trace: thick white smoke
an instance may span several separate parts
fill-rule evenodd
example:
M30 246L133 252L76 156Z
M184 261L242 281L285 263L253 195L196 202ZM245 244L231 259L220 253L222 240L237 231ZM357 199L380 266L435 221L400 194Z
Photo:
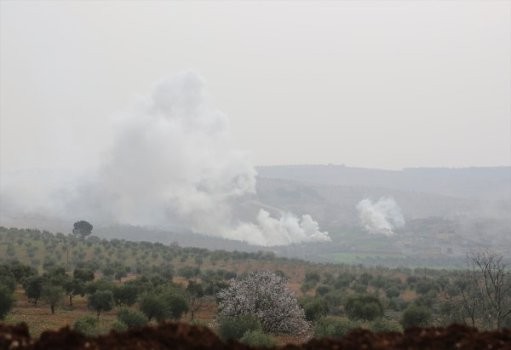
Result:
M92 220L111 221L127 224L187 228L196 232L268 246L301 242L330 240L328 234L320 231L317 223L308 214L300 218L288 213L279 218L273 218L262 208L252 222L240 222L233 213L234 205L255 194L256 172L245 153L238 150L232 143L228 120L225 115L209 106L202 79L193 73L187 72L156 83L150 96L142 98L130 112L119 116L112 140L112 147L106 154L106 159L102 161L96 176L89 184L71 192L62 201L65 207Z
M247 156L232 145L228 120L223 114L209 107L202 79L193 73L182 73L174 78L161 81L156 84L151 95L141 102L135 112L122 121L110 158L105 167L101 178L110 199L114 217L120 221L145 225L165 224L170 220L185 225L195 231L231 239L241 240L260 245L281 245L299 242L329 240L328 234L320 231L317 223L307 214L300 219L291 214L285 214L279 219L272 218L267 212L261 209L254 223L237 222L232 216L232 203L241 197L255 193L256 173Z
M230 220L229 202L233 199L255 191L255 171L244 153L237 150L231 145L228 121L223 114L209 108L201 79L193 73L183 73L174 78L161 81L155 85L152 94L139 102L134 111L120 118L113 147L100 175L100 182L105 190L110 209L114 217L121 222L143 225L159 225L174 221L190 226L195 230L207 233Z
M318 223L312 219L311 215L303 215L301 219L290 213L284 213L280 219L272 218L268 212L261 208L258 214L256 223L241 223L236 228L226 231L225 236L226 238L247 240L249 243L260 244L259 242L267 242L266 245L287 245L291 243L313 241L330 241L328 233L320 231Z
M375 202L369 199L363 199L356 206L362 226L370 233L377 234L382 234L388 236L394 235L394 229L402 227L406 224L402 214L402 211L393 198L383 197Z

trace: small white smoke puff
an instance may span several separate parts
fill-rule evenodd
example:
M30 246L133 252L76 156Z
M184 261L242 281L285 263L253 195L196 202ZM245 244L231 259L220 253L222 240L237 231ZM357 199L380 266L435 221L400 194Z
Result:
M406 224L399 206L398 206L393 198L383 197L374 203L369 199L361 200L356 206L362 226L369 232L375 234L382 234L388 236L394 235L394 229L402 227Z

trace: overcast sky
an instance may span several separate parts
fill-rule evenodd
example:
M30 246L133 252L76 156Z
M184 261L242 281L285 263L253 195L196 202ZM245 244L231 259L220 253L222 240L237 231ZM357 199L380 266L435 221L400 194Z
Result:
M417 166L498 166L511 164L511 1L387 1L205 2L121 1L117 2L85 1L0 1L1 11L0 90L1 170L85 167L98 161L111 139L111 119L130 106L138 96L147 94L155 81L190 68L203 76L216 107L228 115L236 145L250 152L256 165L312 163L331 163L394 169Z

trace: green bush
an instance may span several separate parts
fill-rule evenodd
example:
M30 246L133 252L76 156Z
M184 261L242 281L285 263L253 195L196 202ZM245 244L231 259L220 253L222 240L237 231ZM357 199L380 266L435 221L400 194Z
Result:
M383 316L384 310L381 301L377 297L368 295L357 295L349 298L345 305L345 309L346 313L350 319L359 320L364 320L371 321L379 317Z
M254 331L258 330L261 331L262 327L259 321L256 317L249 315L234 317L223 317L219 319L219 334L222 339L227 340L231 339L235 339L239 340L248 331Z
M431 311L427 307L414 304L410 304L403 313L401 321L402 326L406 329L413 326L424 327L428 325L432 317Z
M153 317L159 322L161 322L168 319L179 320L184 313L188 312L189 308L187 301L183 295L181 294L179 290L167 290L157 294L153 293L145 295L141 300L140 305L140 309L148 318L150 321Z
M73 329L87 336L94 336L98 335L99 332L98 327L98 320L95 318L91 316L86 316L76 320L74 324Z
M119 320L117 320L112 324L111 329L117 332L123 332L127 331L129 327L126 324Z
M324 296L330 292L331 292L332 288L329 286L325 285L321 285L316 288L316 295L320 296Z
M113 293L109 290L100 290L89 296L88 301L88 307L96 311L98 319L102 311L110 311L113 307Z
M138 296L138 292L137 287L133 284L125 284L121 286L115 286L113 290L113 295L115 303L120 306L123 305L132 306L136 301Z
M184 296L178 294L173 292L167 292L162 295L163 300L165 303L167 312L166 314L168 318L175 320L179 320L184 313L188 312L189 308L188 304Z
M184 266L178 270L178 275L183 277L187 279L190 279L200 274L200 269L196 267Z
M262 348L260 347L268 348L275 347L276 344L273 338L260 330L255 330L251 331L247 331L240 340L240 342L252 347Z
M438 287L434 280L426 279L426 280L422 280L417 283L416 285L416 289L417 293L422 294L426 294L431 291L437 292Z
M349 274L340 274L337 278L334 283L334 287L337 289L343 289L348 287L354 279L355 277Z
M348 333L351 330L358 327L358 323L352 321L346 318L324 317L316 322L314 329L314 336L318 338L329 337L341 337Z
M300 289L304 294L315 287L315 284L311 282L307 281L302 284Z
M28 298L30 300L36 305L41 296L42 289L44 281L42 277L38 276L30 276L23 281L23 287Z
M141 300L139 305L140 309L147 317L150 320L154 318L159 322L163 321L166 317L165 313L165 303L162 298L154 294L146 294Z
M303 306L305 314L306 321L313 321L317 320L322 317L326 316L328 312L328 303L324 299L320 298L315 298L306 302Z
M3 320L4 318L11 309L14 301L13 297L13 293L10 290L10 289L3 286L0 286L0 320Z
M149 321L145 314L139 311L124 308L119 311L117 315L117 319L128 327L128 328L145 326Z
M370 330L376 333L381 332L403 332L403 329L401 325L397 321L393 320L389 320L382 318L374 320L369 326Z
M329 314L334 315L341 315L343 312L343 306L345 302L346 298L346 295L343 291L339 290L333 290L324 296L323 299L327 302L329 309Z
M394 298L399 297L400 293L400 289L395 286L391 286L385 290L386 296L389 298Z
M307 283L312 284L310 285L315 286L320 281L320 277L319 273L315 272L307 272L305 275L305 277L304 282Z
M16 287L16 280L9 271L4 274L0 274L0 286L2 286L4 287L12 293L15 291Z

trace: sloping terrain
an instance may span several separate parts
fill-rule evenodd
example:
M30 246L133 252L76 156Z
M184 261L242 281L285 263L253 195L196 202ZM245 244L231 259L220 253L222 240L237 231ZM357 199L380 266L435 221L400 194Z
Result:
M465 198L475 198L493 200L509 200L511 193L511 167L443 168L407 168L400 171L350 167L342 165L283 165L281 166L272 166L258 167L257 170L260 177L299 181L325 185L344 186L365 186L434 194Z

